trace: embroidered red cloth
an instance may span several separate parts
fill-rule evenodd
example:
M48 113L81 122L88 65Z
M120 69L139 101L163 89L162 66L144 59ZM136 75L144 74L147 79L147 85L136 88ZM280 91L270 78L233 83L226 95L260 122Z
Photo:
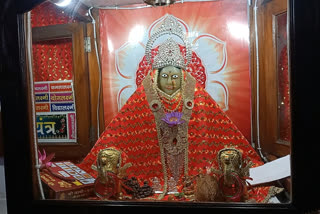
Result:
M163 169L161 159L160 148L158 143L155 119L148 102L143 84L141 84L116 116L106 128L90 152L79 166L94 176L98 173L90 167L95 164L97 156L100 150L109 147L116 147L126 154L127 161L133 164L128 170L128 175L136 177L142 181L147 181L151 183L152 178L157 177L163 184ZM197 82L194 93L194 104L188 128L188 140L189 144L188 153L188 175L195 175L206 172L206 169L213 166L218 169L218 162L216 158L218 151L226 147L234 147L241 151L243 159L254 162L253 168L263 164L257 153L251 146L235 125L199 83ZM269 193L270 187L257 187L248 191L250 198L258 202L262 202L270 196ZM179 179L178 186L179 191L182 187L182 178Z

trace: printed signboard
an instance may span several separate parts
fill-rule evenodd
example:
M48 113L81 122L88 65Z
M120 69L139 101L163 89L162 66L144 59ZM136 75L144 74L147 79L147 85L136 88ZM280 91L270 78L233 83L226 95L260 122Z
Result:
M68 142L75 143L77 138L76 125L76 111L73 85L72 81L49 81L45 82L36 82L34 86L35 96L35 102L38 143L64 143Z

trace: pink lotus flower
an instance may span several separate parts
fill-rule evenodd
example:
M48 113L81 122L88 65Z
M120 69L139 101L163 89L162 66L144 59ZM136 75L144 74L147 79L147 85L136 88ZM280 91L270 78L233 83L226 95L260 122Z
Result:
M174 112L170 113L166 113L166 115L160 120L162 120L167 123L170 127L184 123L185 121L181 119L183 114L182 112Z
M47 168L51 166L52 164L52 162L49 162L54 158L55 154L56 153L52 153L47 156L47 155L44 149L43 150L43 154L41 154L41 153L38 149L38 154L40 169Z

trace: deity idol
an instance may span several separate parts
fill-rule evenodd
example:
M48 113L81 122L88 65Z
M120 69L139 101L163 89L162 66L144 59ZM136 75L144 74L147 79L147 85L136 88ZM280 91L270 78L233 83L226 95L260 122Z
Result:
M254 167L264 164L257 153L251 146L236 126L192 75L185 71L191 57L191 49L182 31L182 27L176 18L169 15L163 22L159 29L151 36L146 46L146 57L148 61L152 65L152 69L143 81L106 128L90 152L79 166L96 177L96 172L90 168L96 165L97 156L100 150L114 146L126 154L128 162L133 164L128 170L128 174L144 181L151 182L157 180L161 185L163 193L158 197L163 200L166 194L172 190L180 192L183 188L184 178L196 176L210 168L219 164L216 158L220 150L230 147L237 148L242 154L242 158L247 162L252 162ZM270 197L271 187L260 187L248 192L248 198L257 202L264 202ZM158 50L153 59L151 54L154 41L165 34L170 37L158 46ZM179 45L176 41L178 37L185 43L186 53L182 54Z

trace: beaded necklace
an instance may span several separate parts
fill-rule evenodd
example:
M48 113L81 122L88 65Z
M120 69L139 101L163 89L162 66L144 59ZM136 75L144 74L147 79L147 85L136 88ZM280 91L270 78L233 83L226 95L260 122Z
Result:
M173 98L169 99L167 97L168 95L166 94L158 88L157 89L157 97L162 104L162 107L165 112L169 113L177 111L179 108L180 110L181 105L183 102L183 97L180 89L172 95L176 95L171 97ZM171 106L172 108L172 109L170 108Z

